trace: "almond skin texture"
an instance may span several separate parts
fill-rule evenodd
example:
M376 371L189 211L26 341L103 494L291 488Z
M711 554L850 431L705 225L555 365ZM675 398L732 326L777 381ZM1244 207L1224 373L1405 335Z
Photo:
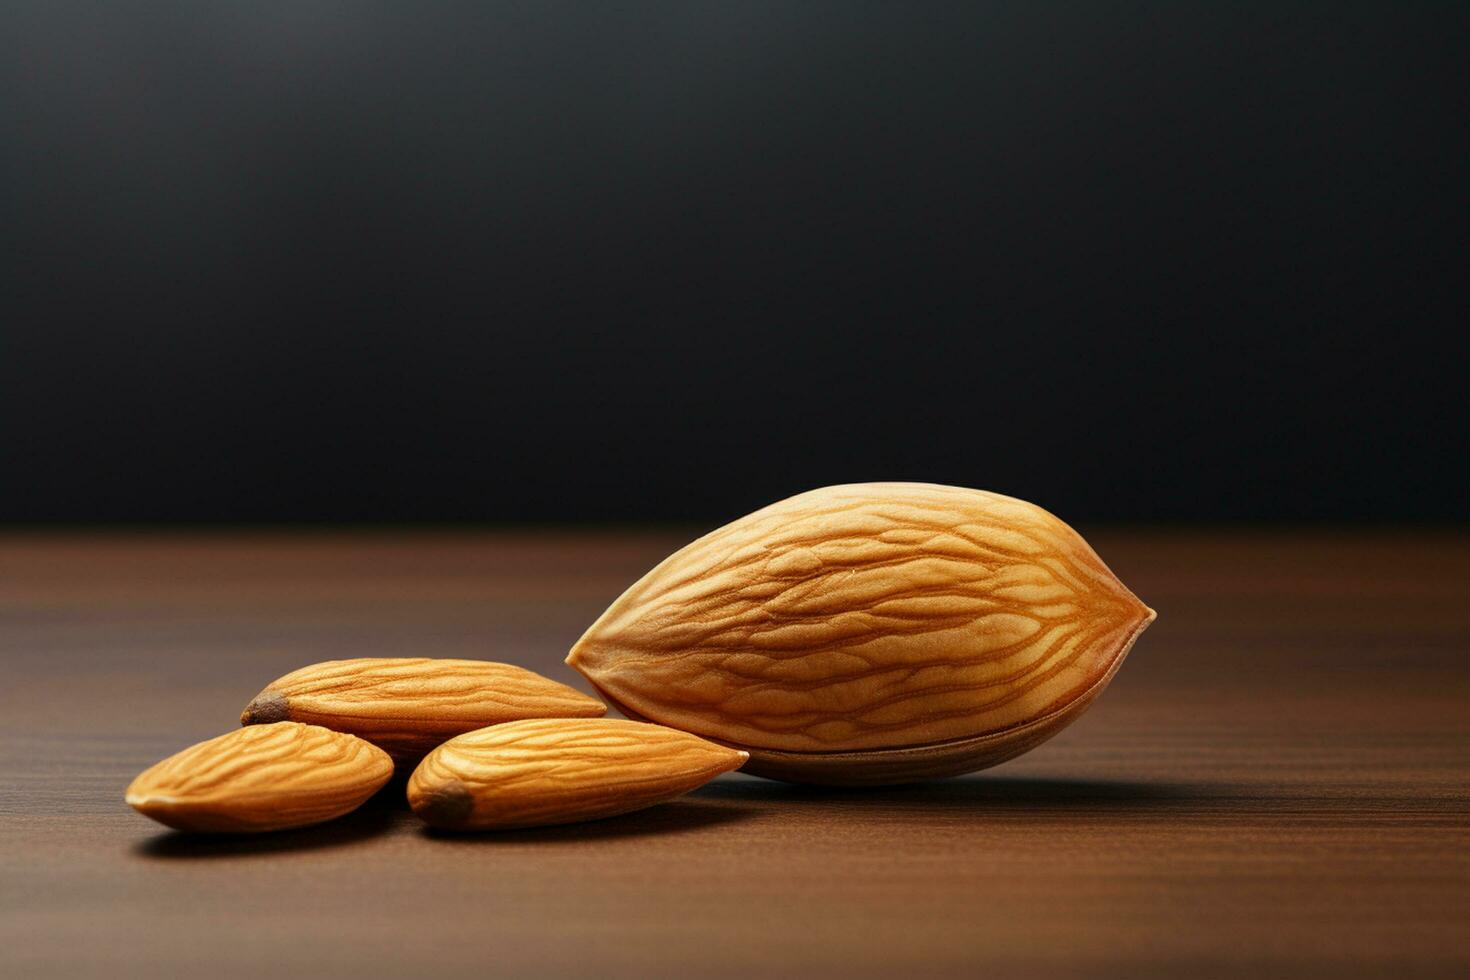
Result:
M972 771L1013 758L1064 728L1100 693L1154 613L1122 585L1076 531L1034 504L989 492L928 484L878 483L825 487L771 505L700 538L668 558L625 592L581 638L567 659L626 715L668 725L751 752L745 771L790 781L842 785L899 783Z
M488 661L416 658L363 658L319 663L294 671L271 683L246 706L240 721L246 725L291 720L319 725L364 738L388 752L399 763L417 762L426 752L453 736L490 725L516 720L552 717L601 717L606 711L604 704L567 686L520 667Z
M599 819L642 809L681 795L744 763L748 754L681 732L655 725L617 719L525 720L489 727L451 739L427 755L410 777L406 795L415 813L433 827L450 831L527 828Z
M329 820L354 810L386 784L395 769L387 753L357 737L292 721L239 729L195 745L159 762L138 776L126 791L126 802L142 814L182 831L251 833L299 827Z

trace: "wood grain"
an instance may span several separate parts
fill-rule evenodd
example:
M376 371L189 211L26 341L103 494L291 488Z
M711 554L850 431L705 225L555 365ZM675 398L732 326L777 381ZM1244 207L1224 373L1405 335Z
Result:
M1463 976L1470 968L1465 926L1470 897L1470 538L1462 533L1100 532L1082 528L1110 566L1161 614L1103 697L1073 726L1032 753L974 777L878 791L814 790L728 774L680 801L599 823L457 840L422 830L393 784L360 812L331 824L256 838L200 840L158 830L121 801L128 780L161 757L235 726L241 704L270 680L311 661L360 656L484 657L520 663L587 690L560 661L583 630L627 585L692 534L41 535L0 537L0 958L3 976L512 976Z

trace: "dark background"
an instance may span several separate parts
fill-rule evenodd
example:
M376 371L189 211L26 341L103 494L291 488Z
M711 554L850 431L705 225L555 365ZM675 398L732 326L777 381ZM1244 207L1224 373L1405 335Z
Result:
M15 522L722 520L815 484L896 477L979 486L1024 496L1075 520L1459 520L1470 516L1453 472L1466 448L1461 357L1466 263L1466 7L1456 4L690 4L418 3L80 4L18 0L0 12L0 234L5 254L0 345L0 520Z

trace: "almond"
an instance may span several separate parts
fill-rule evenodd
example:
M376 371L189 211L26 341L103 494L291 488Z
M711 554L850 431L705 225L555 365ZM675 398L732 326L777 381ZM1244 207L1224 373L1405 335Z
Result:
M414 658L362 658L319 663L296 670L271 683L246 706L240 721L246 725L291 720L320 725L367 739L401 762L415 761L448 738L489 725L529 718L560 717L600 717L607 709L600 702L565 685L514 665L474 660Z
M998 494L929 484L879 483L828 487L778 502L708 534L672 555L631 587L587 630L567 659L625 714L678 728L751 752L748 772L799 782L858 785L901 782L972 771L1012 758L1061 730L1102 691L1154 613L1125 588L1074 530L1036 505Z
M138 776L126 791L126 802L143 814L178 830L208 832L257 832L299 827L332 819L355 809L386 784L395 767L386 753L360 738L318 727L288 721L240 729L194 745L154 765Z
M744 763L748 754L657 725L616 719L525 720L489 727L453 738L428 754L410 777L406 793L414 812L433 827L452 830L513 829L599 819L638 810L681 795Z

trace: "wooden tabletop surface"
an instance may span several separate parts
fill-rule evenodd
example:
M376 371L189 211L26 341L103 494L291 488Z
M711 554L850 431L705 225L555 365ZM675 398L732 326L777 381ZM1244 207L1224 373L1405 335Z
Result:
M679 802L596 824L465 838L431 836L389 790L353 816L317 828L251 838L203 840L167 832L124 806L122 790L136 772L186 745L233 728L242 705L268 681L302 664L339 657L424 655L508 660L581 685L560 660L584 627L633 579L688 536L666 533L13 534L0 538L0 974L7 977L528 976L651 977L1470 976L1470 539L1465 533L1190 531L1093 532L1088 536L1120 577L1160 613L1108 690L1077 724L1027 756L971 777L877 792L807 789L730 774Z

